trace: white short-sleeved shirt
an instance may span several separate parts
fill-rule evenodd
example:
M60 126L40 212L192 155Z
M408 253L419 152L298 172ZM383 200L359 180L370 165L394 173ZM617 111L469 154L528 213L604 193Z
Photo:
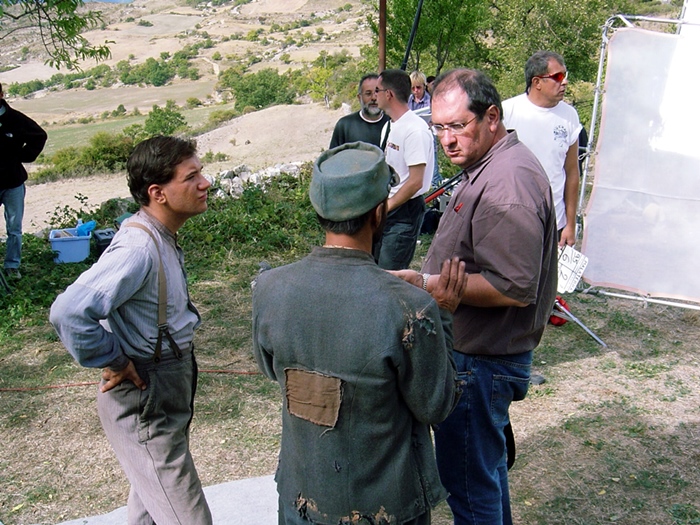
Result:
M576 109L562 101L552 108L542 108L532 103L525 93L503 101L504 123L507 129L515 129L521 142L525 144L535 155L542 165L550 181L556 212L558 229L564 228L567 223L564 199L564 191L566 174L564 168L565 158L570 147L577 142L582 127Z
M408 111L398 119L390 123L390 129L385 150L386 162L395 169L400 178L399 184L391 189L390 196L391 198L405 183L409 176L409 167L421 164L427 165L424 172L422 188L411 198L421 195L429 190L434 164L434 144L433 137L426 122L412 111Z

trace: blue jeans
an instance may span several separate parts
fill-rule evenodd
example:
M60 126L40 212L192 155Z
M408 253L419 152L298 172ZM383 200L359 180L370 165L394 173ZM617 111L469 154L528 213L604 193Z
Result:
M4 205L4 215L6 226L7 235L6 252L4 266L7 269L14 269L19 268L21 259L22 235L22 224L24 209L25 185L23 184L15 188L0 190L0 205Z
M462 394L457 406L447 419L435 428L436 457L442 483L449 492L448 503L453 513L455 525L512 525L510 506L504 428L509 422L508 410L511 402L524 399L528 389L533 351L509 356L468 355L453 351L459 377L464 382Z
M407 269L413 258L425 211L424 197L420 196L411 199L389 213L381 241L374 248L375 258L382 269L389 270Z

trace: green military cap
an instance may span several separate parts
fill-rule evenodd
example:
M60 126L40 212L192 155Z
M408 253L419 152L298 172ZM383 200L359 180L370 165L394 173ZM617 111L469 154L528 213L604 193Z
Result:
M383 152L376 146L362 142L346 143L326 151L315 161L309 192L311 203L318 214L325 219L338 222L359 217L387 198L390 188L400 182L397 174L385 161Z

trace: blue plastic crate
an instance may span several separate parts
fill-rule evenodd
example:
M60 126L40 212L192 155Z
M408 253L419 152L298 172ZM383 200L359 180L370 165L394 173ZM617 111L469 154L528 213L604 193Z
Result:
M54 258L54 263L61 263L80 262L86 259L90 252L90 241L92 237L92 232L87 236L77 236L77 228L68 228L60 230L51 230L49 239L52 249L56 254Z

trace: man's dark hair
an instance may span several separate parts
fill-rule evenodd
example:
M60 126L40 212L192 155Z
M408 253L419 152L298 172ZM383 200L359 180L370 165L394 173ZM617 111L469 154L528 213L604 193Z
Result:
M382 71L380 75L383 88L391 90L399 101L403 103L408 103L408 100L411 93L411 82L409 74L402 70L398 69L389 69Z
M490 78L480 71L469 69L456 69L447 72L439 76L435 81L433 85L433 99L439 98L441 94L457 87L467 94L469 101L468 110L477 116L478 121L482 121L486 112L492 105L498 108L501 121L503 118L503 113L500 96Z
M426 82L429 83L434 81L436 77L431 75L426 78Z
M525 69L526 93L529 93L533 78L548 74L549 61L553 59L563 66L565 63L563 57L555 52L542 50L534 53L526 62Z
M175 137L157 136L138 143L127 162L127 179L130 192L138 204L144 206L149 204L150 200L148 189L153 184L163 185L171 181L175 174L176 167L182 162L196 155L196 142L189 140L185 140Z
M362 94L362 86L364 82L365 81L369 79L376 79L380 76L379 75L375 73L368 73L370 74L365 74L360 80L358 86L358 94Z
M1 84L0 82L0 94L3 94L2 82Z
M376 207L373 208L359 217L337 222L326 219L322 217L317 213L317 217L320 225L325 231L337 234L353 235L360 231L363 228L370 218Z

